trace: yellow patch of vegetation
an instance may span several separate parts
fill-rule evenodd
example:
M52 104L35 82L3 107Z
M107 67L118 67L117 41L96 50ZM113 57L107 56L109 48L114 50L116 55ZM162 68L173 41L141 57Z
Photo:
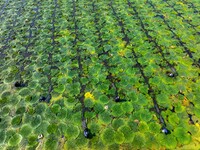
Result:
M61 36L69 36L70 35L70 31L67 29L63 30L61 30L60 33Z
M63 98L61 93L59 96L52 96L51 102L53 102L59 100Z
M91 98L89 99L95 100L94 96L92 96L94 95L89 92L86 92L84 96L86 98Z
M118 55L123 56L125 56L125 52L127 52L123 49L124 50L119 50L118 53Z

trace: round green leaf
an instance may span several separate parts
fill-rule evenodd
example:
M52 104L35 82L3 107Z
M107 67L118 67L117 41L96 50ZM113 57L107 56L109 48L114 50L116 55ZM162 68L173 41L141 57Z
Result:
M118 117L122 115L124 113L120 104L114 104L111 109L111 113L114 117Z
M24 88L19 91L19 95L23 96L27 96L31 93L29 89L28 88Z
M115 131L111 128L106 128L105 130L104 128L102 135L101 133L101 138L104 144L106 145L110 145L114 144L115 135Z
M88 98L84 99L85 108L86 107L92 108L94 105L94 103L92 99Z
M6 107L3 107L1 114L4 115L8 115L10 111L10 108L8 106L4 106Z
M35 113L40 114L44 113L46 111L47 107L48 106L44 103L42 103L38 104L35 108Z
M58 104L53 104L51 107L51 111L55 114L59 113L61 108L62 107Z
M121 126L125 124L124 120L121 118L117 119L114 119L112 122L112 127L116 129L117 129Z
M99 100L104 104L107 104L109 102L109 98L105 95L101 95L103 96L100 96Z
M104 108L102 104L100 103L95 103L94 108L95 112L98 113L105 111L104 110Z
M171 102L169 98L166 94L162 93L160 94L159 94L156 96L158 104L161 106L166 107L170 107L171 106Z
M177 142L175 137L173 136L175 135L170 134L168 135L164 135L166 136L162 139L161 143L168 149L175 149L177 145Z
M22 136L19 134L17 133L12 136L11 137L8 142L10 146L14 146L18 145L21 141L22 140Z
M17 126L21 124L22 120L22 116L20 115L16 116L12 119L11 125L12 123L12 126Z
M80 132L79 128L77 126L70 124L67 126L67 128L65 132L66 137L70 139L74 139L77 138Z
M138 99L137 100L137 96L136 92L132 91L130 92L128 92L127 95L129 99L133 101L137 101Z
M128 143L132 142L133 138L133 132L129 126L125 125L124 125L120 127L119 127L117 131L123 133L125 138L124 142L127 143Z
M80 148L84 147L88 145L88 141L90 141L84 137L83 134L79 134L78 138L76 138L75 142L78 147Z
M176 126L179 122L179 118L176 113L173 113L169 115L168 120L171 125Z
M122 144L124 142L125 138L123 133L119 132L115 132L114 138L115 142L115 143L120 144Z
M58 86L54 88L54 91L61 94L65 91L65 85L61 84L58 85Z
M149 127L146 122L142 121L141 122L140 120L138 129L142 132L147 132L149 129Z
M123 104L122 102L122 107L123 111L127 113L131 113L133 110L133 106L131 102L124 102Z
M191 139L191 136L188 132L187 134L187 130L185 128L179 127L177 128L175 128L174 133L174 134L177 138L180 143L185 145L190 143Z
M30 134L32 133L32 127L29 125L23 125L20 130L20 134L24 137L26 137Z
M52 150L53 150L57 149L58 145L58 140L55 135L50 135L45 143L45 149Z
M161 125L155 122L151 122L150 124L149 122L149 130L153 133L159 133L161 128Z
M60 119L62 119L66 118L67 114L67 110L63 109L62 109L57 113L57 117Z
M145 141L146 143L144 135L142 133L136 132L134 136L133 142L132 143L136 149L140 149L144 147L145 145Z
M49 125L49 121L48 123L45 119L44 121L42 121L40 125L34 130L35 133L39 135L41 134L46 135L48 133L47 129Z
M54 123L52 124L50 124L47 128L47 132L50 134L55 134L57 132L58 128L58 126Z
M140 114L140 119L143 121L147 122L151 120L152 118L152 114L148 111L150 110L145 109L141 111Z
M38 140L37 142L38 138L36 135L30 135L28 138L28 144L29 146L33 146L38 144Z
M26 109L26 107L22 106L23 107L19 107L16 112L16 114L21 114L25 113Z
M110 112L105 111L99 114L99 121L104 124L107 124L111 123L112 118L111 117L109 113Z
M158 139L157 139L155 134L153 133L148 132L146 133L145 134L146 142L145 143L145 147L148 147L150 149L159 149L160 146L159 143Z
M120 145L118 144L111 144L113 145L109 145L108 148L110 150L120 150Z
M97 134L100 130L100 125L94 122L90 122L92 123L88 124L88 126L91 131L91 133L96 133Z
M40 125L42 121L42 119L40 115L36 115L32 117L31 125L32 127L36 127Z

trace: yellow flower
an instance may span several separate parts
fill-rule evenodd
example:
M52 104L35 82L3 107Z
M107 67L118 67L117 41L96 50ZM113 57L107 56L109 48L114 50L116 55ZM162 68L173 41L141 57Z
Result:
M89 98L93 100L94 100L94 96L89 92L86 92L84 96L86 97L84 98Z
M198 127L200 126L198 123L197 123L194 124Z

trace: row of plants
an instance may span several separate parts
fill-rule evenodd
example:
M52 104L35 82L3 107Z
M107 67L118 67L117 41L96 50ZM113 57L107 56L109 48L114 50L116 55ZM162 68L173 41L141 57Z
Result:
M176 32L176 30L174 30L175 28L169 24L172 22L174 21L172 21L168 22L167 20L162 14L160 15L159 10L157 13L157 10L154 9L154 11L156 11L157 15L159 15L162 17L160 17L165 25L166 25L165 30L166 30L170 31L172 35L171 37L175 42L176 40L175 44L178 46L182 46L181 47L186 54L191 58L194 59L193 56L193 55L191 51L186 45L187 41L183 41ZM192 60L196 63L197 60ZM148 19L147 16L146 18ZM183 36L183 33L182 34Z
M166 46L164 48L166 48L166 49L173 49L173 51L167 51L168 53L171 53L171 55L170 56L172 56L172 55L174 52L177 52L175 50L177 50L176 46L173 47L173 43L171 45L170 42L168 40L165 40L165 43L166 43L166 41L168 41L169 42L169 46L166 45L166 44L164 45L158 41L158 44L162 46ZM177 59L182 59L182 58L176 58L176 57L174 57L172 58L172 57L169 57L169 59L173 59L174 58L176 61ZM163 33L166 34L166 33L170 33L166 31L166 32L162 32ZM195 61L197 63L197 66L198 66L198 63L197 60ZM159 33L157 33L157 36L159 36ZM155 32L155 30L150 30ZM164 30L163 28L160 28L161 29ZM156 35L156 34L153 34L153 35ZM187 63L189 63L188 61ZM170 52L173 52L173 53ZM158 30L159 31L159 30ZM162 36L161 36L162 37ZM169 37L169 36L168 36ZM166 50L165 50L166 51ZM183 56L184 56L184 55Z
M110 121L111 121L111 118L109 117L109 113L108 112L107 113L105 112L105 113L102 113L102 115L100 114L100 118L103 117L103 116L106 117L106 116L109 117L110 119L107 118L107 119L105 118L106 120L104 122L106 121L109 124ZM105 140L108 140L108 139L104 139L105 138L105 136L103 136L103 141L104 141L104 143L105 143L109 145L109 142ZM120 108L118 104L118 107L115 108ZM98 134L96 138L98 138ZM103 97L102 97L102 100L103 100ZM111 142L110 144L112 144ZM106 102L107 100L106 101L104 100ZM91 123L92 123L92 120ZM89 126L90 126L90 123ZM101 106L101 105L100 105ZM109 106L108 107L109 107ZM103 119L103 118L102 118ZM102 121L103 121L103 120ZM107 121L106 120L107 120ZM93 123L94 124L94 123ZM69 146L69 145L68 146Z
M198 77L198 75L195 76Z
M199 10L198 9L199 5L198 1L191 1L193 2L190 1L184 0L178 3L182 5L182 6L188 8L184 10L187 11L188 11L188 10L192 12L190 13L198 14Z
M140 63L138 62L137 57L137 56L134 50L132 50L133 55L133 59L135 59L137 63L137 66L140 70L140 74L141 72L142 76L144 79L145 84L147 84L148 88L148 93L152 99L154 104L155 112L156 112L163 127L162 126L163 133L164 131L167 135L169 132L166 128L165 120L164 122L162 115L161 117L161 112L156 99L155 96L154 89L152 89L152 87L149 82L149 78L145 75L143 69L144 71L144 69ZM138 16L137 17L141 22L140 21L141 25L141 26L147 37L148 38L151 38L148 33L148 32L145 28L143 23L140 19L140 17ZM169 75L169 77L173 77L176 76L174 71L176 70L173 67L172 70L171 75ZM121 23L122 29L123 32L124 30L123 23ZM112 4L111 6L113 11L116 16L116 11L115 13L113 6L112 8ZM165 56L163 54L161 50L160 52L163 57ZM135 14L138 15L137 13L135 9ZM127 36L124 32L124 36L126 37ZM117 19L118 20L120 20L118 16ZM128 37L128 41L132 41L129 39ZM150 43L151 41L149 39L148 39L149 41ZM168 61L167 62L169 65ZM154 42L155 44L155 41ZM165 61L165 58L164 59Z
M22 6L20 4L16 4L16 6L18 6L16 11L11 12L13 11L11 11L7 17L9 18L4 20L6 21L2 21L2 30L1 32L3 36L1 38L2 43L1 44L1 54L2 56L6 54L3 53L6 52L7 46L8 48L8 43L9 43L12 37L14 32L13 28L15 27L17 23L17 19L20 15L22 12Z
M180 38L185 41L188 41L188 43L184 43L193 51L191 52L197 52L196 49L198 47L199 43L199 39L198 37L199 33L198 24L195 24L191 22L191 17L190 15L191 13L189 12L186 14L185 15L183 9L180 14L178 8L174 8L176 7L175 4L170 4L167 0L167 5L168 6L164 5L161 7L160 7L159 11L157 10L159 12L163 14L162 11L164 7L167 8L165 7L173 8L171 9L175 12L173 14L175 15L174 17L178 18L182 18L181 20L179 19L174 20L170 19L172 18L172 14L171 16L171 17L168 17L166 13L165 18L169 19L169 22L173 22L173 26L178 30L176 31L175 31ZM198 20L198 18L196 15L192 20ZM185 34L182 34L182 31L185 30ZM189 40L187 35L190 35ZM153 6L153 3L151 3L151 6ZM181 4L177 5L180 6L180 5ZM154 9L155 11L155 6ZM170 9L169 12L170 14Z
M40 8L41 3L38 0L32 8L35 13L29 16L30 21L25 25L29 26L29 30L25 30L28 34L24 37L19 37L24 39L27 42L19 43L19 49L21 44L23 48L24 46L23 52L21 48L18 54L24 56L23 60L19 60L19 55L17 55L18 59L15 60L21 62L17 64L20 68L24 67L24 72L21 76L21 78L29 83L25 84L21 81L14 84L14 80L10 81L12 85L16 86L17 89L13 91L16 97L15 103L17 104L16 108L11 108L13 109L13 113L11 125L13 126L17 125L15 130L23 129L23 124L25 129L21 132L26 132L25 134L17 132L17 135L13 134L9 135L10 131L16 131L9 128L9 124L6 132L7 138L5 139L6 143L9 143L7 148L19 148L28 146L29 149L37 147L39 142L37 142L39 134L43 134L44 131L40 129L39 133L31 134L37 126L41 125L42 118L40 114L33 114L35 105L39 102L40 94L43 94L40 89L35 87L42 87L42 82L39 86L37 80L35 80L35 73L34 73L37 69L37 65L43 65L46 63L44 59L42 64L37 63L37 57L40 52L45 50L44 48L39 51L33 51L37 44L41 45L41 41L37 40L37 35L38 33L36 29L40 26L39 30L44 29L48 29L45 23L46 19L44 22L35 21L40 18L38 18L39 10L47 10L46 8L50 5L41 6L44 8ZM8 96L12 93L6 92L5 91L2 97L9 100L11 96ZM24 51L27 52L32 52L32 55L28 57L28 56L24 55ZM19 115L17 108L21 109L23 110ZM9 118L5 118L2 123L7 122ZM9 112L11 107L5 107ZM51 36L47 37L51 40ZM12 139L12 143L8 142ZM33 103L37 102L33 106L32 102ZM52 20L51 16L48 17ZM45 32L43 36L47 34ZM50 44L47 46L51 46L51 42ZM11 69L11 75L13 73ZM34 72L31 75L30 72ZM32 89L35 92L31 92ZM15 109L17 110L15 115ZM23 36L23 33L20 35ZM45 40L48 40L46 37ZM41 91L38 93L36 92ZM45 55L42 56L45 57ZM20 72L17 73L20 74ZM26 87L23 86L26 85ZM44 81L44 76L43 79ZM18 79L20 78L15 78ZM4 135L6 134L1 134ZM51 13L51 9L50 10Z
M191 20L190 17L186 16L188 15L183 12L184 13L180 13L181 7L178 5L173 4L175 3L170 4L170 2L166 1L165 1L168 7L172 8L173 11L181 18L182 18L183 25L185 25L185 23L189 25L188 29L189 28L191 27L194 31L196 31L198 35L199 32L197 30L198 30L196 24L195 26L192 22L191 24Z
M155 97L152 97L154 103L154 106L157 113L158 113L158 117L159 117L160 121L163 124L163 130L162 131L167 134L170 132L166 129L165 123L161 115L160 115L160 110L158 106L157 101L156 101ZM150 85L147 79L146 79L147 83L149 85L150 88L152 87ZM143 74L144 78L146 77ZM168 146L167 144L166 146ZM151 93L149 92L151 94ZM137 14L137 13L136 13ZM142 70L142 69L141 70ZM144 73L143 73L144 74ZM152 92L152 91L151 91Z

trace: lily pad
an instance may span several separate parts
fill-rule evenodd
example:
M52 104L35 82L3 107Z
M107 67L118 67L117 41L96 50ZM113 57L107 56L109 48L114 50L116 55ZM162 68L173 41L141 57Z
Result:
M109 113L109 112L106 111L99 114L99 121L104 124L108 124L111 123L112 118L111 117Z
M185 145L190 143L191 140L191 136L188 132L187 134L187 130L181 127L177 127L179 128L175 128L174 133L174 134L177 138L179 142L180 143Z
M65 85L61 84L58 85L58 86L54 88L54 91L61 94L65 91Z
M32 115L31 122L31 126L35 128L39 126L41 124L42 120L41 116L39 115L34 115L33 117Z
M47 141L45 143L45 149L57 149L58 145L58 140L56 136L55 135L51 135L47 137Z
M133 111L133 107L131 102L124 102L123 104L122 102L122 107L123 111L127 113L131 113Z
M74 139L77 138L80 132L79 128L76 126L72 124L69 124L67 127L66 131L65 132L66 137L70 139Z
M52 124L50 124L47 128L47 132L50 134L55 134L57 132L58 128L58 126L54 123Z
M23 96L27 96L30 95L31 92L30 91L28 88L24 88L19 91L19 95L23 97Z
M24 137L26 137L32 133L32 127L30 125L26 125L26 124L22 126L20 130L20 134Z
M145 142L146 142L144 134L140 133L141 132L136 132L134 135L133 141L132 144L135 145L135 148L140 149L144 147L145 146Z
M101 95L103 96L100 96L99 100L104 104L107 104L109 102L109 98L105 95Z
M79 135L76 140L75 142L78 147L81 148L85 147L85 149L89 141L89 140L82 135L84 134L79 134Z
M124 126L119 127L117 131L121 132L122 133L123 133L125 138L124 143L131 143L133 139L134 135L133 137L133 133L130 127L126 125L122 125Z
M111 128L106 128L105 130L104 128L102 135L101 133L101 138L104 144L106 145L110 145L114 144L115 135L115 131Z
M18 145L21 141L22 140L22 136L19 134L17 133L15 134L10 138L8 142L10 146L14 146Z
M124 125L125 123L125 121L121 118L117 119L114 119L112 122L112 127L116 129L120 128L119 127Z
M14 126L19 126L22 122L22 116L20 115L16 115L18 116L15 116L12 120L11 124Z
M114 117L118 117L124 114L124 112L121 105L119 104L114 104L111 109L111 113Z
M60 112L61 108L62 107L58 104L53 104L51 108L51 111L56 114Z
M139 122L139 128L138 126L139 131L144 132L148 132L149 128L148 124L146 122L142 121Z
M173 136L175 135L169 134L167 135L165 135L162 140L161 142L166 148L171 149L175 149L175 148L177 145L177 141L175 137Z
M115 132L114 138L115 142L115 143L120 144L122 144L124 142L125 138L123 133L119 132Z

